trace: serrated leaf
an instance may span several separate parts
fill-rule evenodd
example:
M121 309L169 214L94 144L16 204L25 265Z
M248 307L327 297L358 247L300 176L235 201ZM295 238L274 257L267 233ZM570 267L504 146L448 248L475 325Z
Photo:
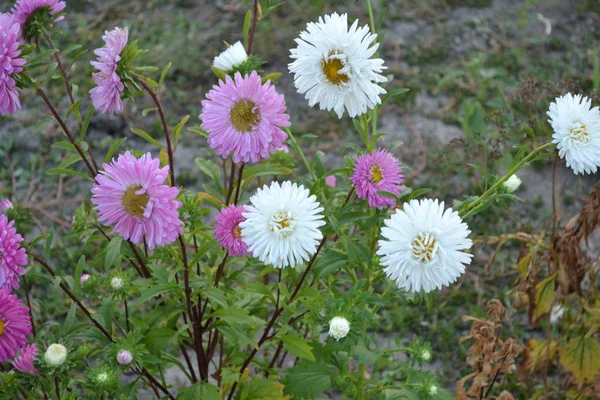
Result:
M218 317L229 325L231 326L242 325L246 325L246 326L254 324L253 320L248 316L248 310L236 308L237 307L229 307L220 309L212 313L209 317Z
M284 395L283 392L284 386L281 384L272 380L259 378L255 377L249 382L241 384L238 400L285 400L290 398Z
M567 370L571 372L578 382L591 381L600 370L600 345L595 337L586 337L583 335L570 340L567 344L560 348L560 362Z
M284 348L291 353L297 357L301 359L306 359L311 361L315 361L315 357L312 351L313 347L308 344L307 340L299 336L293 335L287 335L279 338L283 343Z
M304 360L299 363L294 367L289 369L283 381L286 386L285 393L292 395L296 398L308 397L312 397L325 392L331 388L331 381L332 375L329 367L323 364Z
M553 273L553 275L546 279L540 282L536 285L535 300L534 319L538 320L537 319L550 311L555 298L555 280L557 275Z
M209 383L205 382L199 382L191 386L179 389L177 400L221 400L221 397L219 393L219 389L215 386Z

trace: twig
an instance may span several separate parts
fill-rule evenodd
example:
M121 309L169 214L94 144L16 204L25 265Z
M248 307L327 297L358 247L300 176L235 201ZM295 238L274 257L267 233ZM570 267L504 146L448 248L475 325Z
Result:
M248 39L248 46L247 53L249 56L252 52L255 33L258 16L258 10L259 2L258 0L254 0L253 11L252 25L251 26Z

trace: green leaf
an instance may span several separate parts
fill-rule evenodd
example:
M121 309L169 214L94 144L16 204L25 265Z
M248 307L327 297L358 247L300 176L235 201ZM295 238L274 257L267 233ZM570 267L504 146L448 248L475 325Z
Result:
M393 99L393 98L408 92L411 89L405 88L398 88L400 89L395 89L389 92L384 96L382 100L382 104L384 104L389 100Z
M159 284L157 285L153 285L147 288L140 291L140 297L137 302L138 305L144 302L161 294L172 291L176 292L178 291L183 293L181 285L175 284Z
M329 366L320 363L308 361L302 361L295 366L289 369L284 379L285 389L285 393L292 395L296 398L308 397L312 397L331 389L331 380L332 376Z
M294 171L289 168L283 167L284 166L268 163L261 163L245 169L243 173L243 179L249 179L260 176L275 175L289 175Z
M104 160L105 164L110 162L112 157L116 151L127 139L128 138L124 137L119 139L114 142L113 143L106 154Z
M86 179L92 179L87 175L70 169L64 168L54 168L47 171L45 172L49 175L68 175L80 177Z
M218 317L229 325L231 326L242 325L253 325L254 323L252 319L248 315L248 310L236 308L237 307L228 307L226 308L220 309L212 313L209 317Z
M48 231L48 238L47 236L45 243L44 256L47 260L49 258L51 251L51 249L55 232L55 230L53 226L51 226Z
M219 167L212 161L208 159L205 159L198 157L194 160L196 165L207 177L209 177L219 190L222 189L221 178L221 171Z
M282 73L278 72L273 72L268 74L262 78L262 82L263 84L267 82L268 81L272 81L270 82L276 83L278 80L282 75Z
M82 127L80 134L80 140L83 140L84 138L90 123L92 117L94 113L95 109L92 104L91 106L90 104L87 111L83 122Z
M77 308L77 304L73 302L70 307L65 320L61 329L62 335L65 335L70 329L73 325L75 321L76 314Z
M221 400L221 397L219 393L219 389L215 386L206 382L199 382L191 386L179 389L177 400Z
M255 377L249 382L240 385L240 392L238 400L286 400L287 398L283 393L284 386L281 384L272 380L259 378Z
M462 128L471 139L474 135L483 133L485 126L485 111L480 103L475 101L466 104L462 122Z
M300 336L292 335L287 335L279 338L283 343L284 348L291 353L297 357L303 359L307 359L311 361L315 361L315 357L311 350L314 348L307 344L307 340Z
M108 270L111 266L120 264L121 255L121 251L122 237L117 235L112 238L107 246L106 251L105 263L104 264L105 270Z
M73 277L74 285L74 291L76 295L79 292L80 284L80 279L83 272L83 269L85 265L85 256L82 255L79 259L75 269L75 272Z
M572 373L580 384L587 380L591 381L600 370L600 346L597 339L593 337L586 337L583 335L571 340L560 349L560 363L568 370Z
M177 149L177 146L179 141L179 137L182 130L184 126L189 119L191 115L187 115L182 118L182 119L173 129L172 134L174 145L174 149Z
M226 73L223 71L214 66L211 66L211 69L213 72L217 77L219 79L223 81L225 81Z
M159 86L162 86L166 76L168 72L172 66L172 62L169 62L162 71L160 76L159 83L158 81Z
M541 316L549 312L550 312L553 303L555 298L555 280L558 275L554 274L546 279L540 282L536 285L535 302L534 319L537 320Z
M244 46L247 50L248 47L249 33L251 27L252 17L252 11L250 10L249 9L245 15L243 27L243 34Z
M145 140L149 142L162 149L163 146L155 139L151 137L148 133L140 129L136 128L131 128L131 131Z

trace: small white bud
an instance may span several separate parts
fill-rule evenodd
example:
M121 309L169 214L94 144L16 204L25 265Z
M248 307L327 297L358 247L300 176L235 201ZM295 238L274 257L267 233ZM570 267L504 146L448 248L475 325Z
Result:
M103 373L99 373L96 377L96 380L101 383L106 382L108 379L108 374L105 372L101 372Z
M51 344L47 349L44 356L44 359L47 364L53 366L60 366L66 361L68 352L67 348L61 344Z
M129 365L133 360L133 356L131 352L126 350L121 350L117 355L117 360L119 364L124 365Z
M430 351L426 349L424 349L420 352L419 357L421 361L427 362L431 360L432 355Z
M337 316L331 319L329 323L330 327L329 331L329 335L338 341L343 338L346 337L350 330L350 324L346 318Z
M431 385L427 390L428 395L432 396L437 394L437 386L433 385Z
M550 322L553 326L554 325L559 322L561 318L562 318L566 311L566 308L559 304L555 304L552 308L551 310L550 317Z
M123 283L124 285L123 279L119 277L115 277L113 278L112 278L110 283L112 288L115 290L119 290L123 288Z
M516 175L512 174L509 179L503 183L504 186L507 191L507 192L512 193L516 191L518 189L522 182L520 178Z

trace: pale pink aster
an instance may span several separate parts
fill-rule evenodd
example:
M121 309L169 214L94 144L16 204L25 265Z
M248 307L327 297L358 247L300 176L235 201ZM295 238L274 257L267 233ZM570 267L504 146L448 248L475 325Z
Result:
M240 223L247 219L241 214L248 211L244 206L231 205L221 209L220 214L215 217L216 222L214 232L216 238L222 247L228 250L230 255L238 257L242 257L250 254L248 251L248 246L244 243L242 239Z
M90 279L90 275L88 274L82 274L80 277L80 285L83 285L86 281Z
M117 73L117 64L121 59L120 55L127 44L128 40L128 28L121 29L117 27L111 31L105 31L105 35L102 38L106 44L104 48L97 49L93 52L98 56L96 61L89 62L99 71L93 74L94 81L97 86L90 90L91 99L95 108L103 113L108 113L113 114L114 112L123 113L123 104L121 98L121 93L124 89L124 85Z
M214 150L225 159L231 154L234 162L258 162L263 158L267 158L281 147L288 136L281 128L290 126L289 117L286 113L286 108L284 96L277 93L274 86L269 82L262 84L260 76L254 70L251 75L242 76L239 72L235 74L234 80L228 76L210 91L202 102L202 113L199 117L202 121L202 128L209 133L208 144Z
M31 16L39 10L47 7L51 16L58 14L66 8L66 2L58 0L18 0L11 11L14 16L17 23L20 24L24 32ZM63 20L64 16L60 15L53 19L53 22L59 22Z
M9 199L5 199L0 201L0 213L3 213L9 209L13 206ZM1 181L0 182L0 190L2 189L3 185Z
M179 218L178 210L183 203L175 200L179 193L179 189L164 184L169 172L169 166L160 168L159 158L153 158L149 152L139 159L135 158L129 151L115 159L109 164L103 164L103 169L96 177L96 183L92 189L92 201L99 215L99 221L106 224L115 224L113 230L127 240L140 244L145 237L149 249L171 243L182 233L183 222Z
M396 202L393 198L377 193L383 191L399 195L402 189L399 185L403 182L402 170L397 159L388 150L376 150L371 153L362 155L357 159L353 175L350 179L353 183L359 198L368 200L369 207L381 209L395 206Z
M29 313L29 309L23 305L21 301L16 295L10 294L8 290L0 289L0 363L4 362L14 357L19 350L28 343L26 336L31 333L31 323Z
M336 185L336 176L334 175L329 175L331 176L327 176L325 179L326 184L332 187L335 187Z
M19 244L23 241L22 235L18 234L14 226L14 221L9 221L5 214L0 214L0 290L5 289L10 290L19 288L19 275L23 275L25 271L24 267L28 261L25 249Z
M281 151L287 153L289 153L289 148L286 144L282 144L277 150L277 151Z
M15 20L13 15L1 13L0 16L0 113L3 116L13 114L17 109L21 109L19 95L16 89L16 84L13 75L22 71L26 62L24 58L20 58L21 52L19 49L19 41L21 34L21 27Z
M35 367L33 363L37 361L38 349L36 344L31 344L22 348L17 356L13 361L13 365L15 369L23 373L35 375L39 375L39 371Z

